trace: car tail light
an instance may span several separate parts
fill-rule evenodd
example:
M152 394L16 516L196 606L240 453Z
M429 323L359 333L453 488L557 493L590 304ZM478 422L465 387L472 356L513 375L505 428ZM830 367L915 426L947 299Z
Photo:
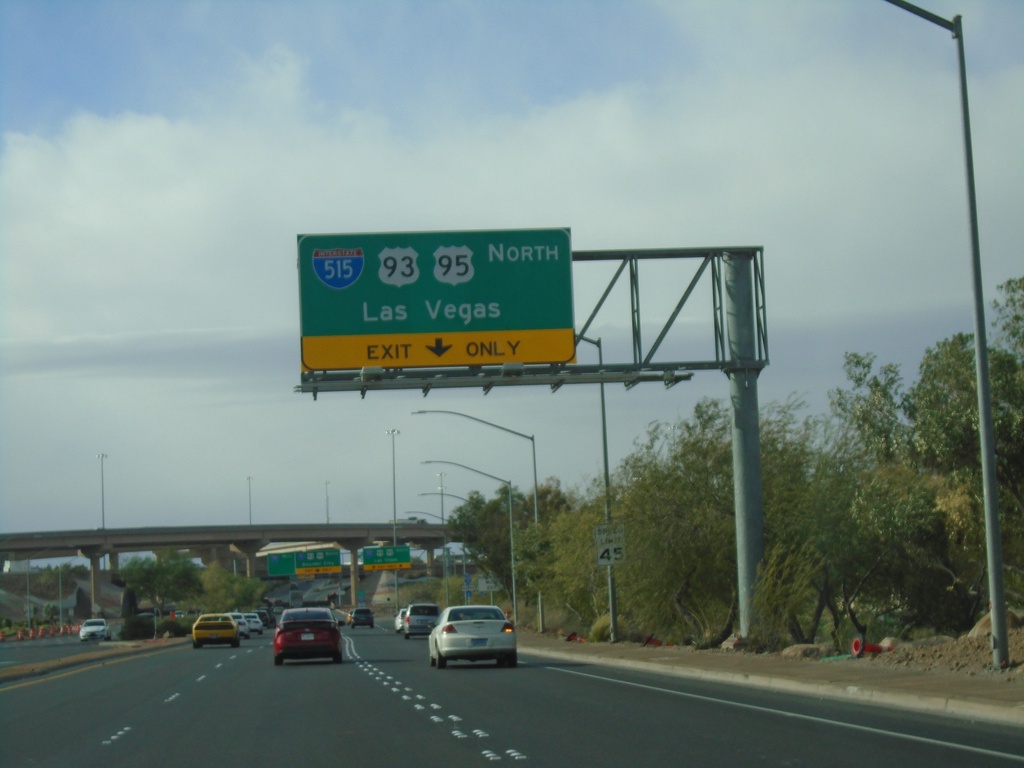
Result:
M408 615L407 614L404 620L406 625L409 625L410 623L410 616Z
M454 625L449 623L442 627L441 632L444 633L457 633L457 630Z
M502 632L511 633L515 631L514 625L510 622L506 621L502 628Z

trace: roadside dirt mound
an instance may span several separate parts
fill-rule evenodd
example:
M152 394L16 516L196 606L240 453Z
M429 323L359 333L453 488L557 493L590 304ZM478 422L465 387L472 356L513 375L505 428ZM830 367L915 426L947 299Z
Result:
M988 637L964 637L939 643L909 643L896 646L894 651L875 655L869 659L871 663L910 670L950 672L972 675L1000 674L993 667L993 651ZM1008 647L1011 666L1009 679L1024 680L1024 629L1013 629L1008 631Z

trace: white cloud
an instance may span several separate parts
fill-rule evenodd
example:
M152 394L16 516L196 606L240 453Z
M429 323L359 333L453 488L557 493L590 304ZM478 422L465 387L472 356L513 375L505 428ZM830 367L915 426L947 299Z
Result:
M98 509L98 451L110 454L110 525L241 521L247 476L253 475L256 519L319 519L327 478L337 510L377 520L391 515L388 428L399 427L405 508L436 483L423 458L476 461L526 487L533 481L525 448L460 425L406 415L419 407L462 409L537 435L541 476L558 474L568 486L598 473L596 389L434 392L426 403L411 393L301 397L290 390L298 380L298 316L295 235L310 232L571 226L576 249L764 244L772 364L762 376L763 402L797 392L821 409L828 387L840 383L842 351L878 351L880 359L915 366L925 346L970 325L969 260L954 45L945 33L905 23L893 7L802 3L775 6L665 3L643 9L636 28L622 29L621 6L592 7L571 22L592 47L646 38L673 41L650 55L654 68L611 46L585 73L568 54L543 56L547 39L481 43L504 20L481 10L464 23L480 37L464 50L444 51L454 37L422 50L332 49L282 11L247 20L252 32L202 60L183 60L180 75L165 65L174 53L158 44L147 58L147 81L160 86L138 101L162 106L92 109L83 100L53 131L6 130L0 170L3 386L2 526L7 530L91 526ZM982 4L968 44L980 61L971 88L987 298L997 283L1021 274L1024 56L994 53L1022 14L999 3ZM686 416L699 394L726 395L725 376L707 372L673 389L611 387L613 458L621 457L650 420ZM649 344L691 276L691 265L643 265L641 273L645 342ZM675 354L706 355L708 290L702 289L665 348ZM592 331L606 339L605 360L628 359L628 298L621 287ZM610 268L576 267L577 324L588 315L610 276ZM363 40L374 19L346 9L317 23L337 23L348 40ZM210 42L230 15L221 10L180 27ZM481 486L477 477L448 478L453 494ZM387 34L407 41L423 30L394 27Z

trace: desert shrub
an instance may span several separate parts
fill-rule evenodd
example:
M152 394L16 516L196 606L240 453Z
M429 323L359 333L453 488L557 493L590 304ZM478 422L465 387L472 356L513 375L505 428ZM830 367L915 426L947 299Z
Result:
M606 614L601 616L596 619L591 626L587 636L588 641L593 642L609 642L611 634L611 621L610 616Z

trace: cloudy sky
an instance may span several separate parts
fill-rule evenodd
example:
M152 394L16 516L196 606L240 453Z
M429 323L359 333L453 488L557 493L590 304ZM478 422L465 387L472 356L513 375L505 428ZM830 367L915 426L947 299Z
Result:
M843 385L843 352L868 352L901 365L909 382L927 346L972 326L971 278L955 43L949 33L881 0L381 2L174 2L3 0L0 4L0 435L0 531L15 532L85 528L248 523L266 523L323 521L391 520L393 428L398 515L440 512L438 469L449 494L495 493L497 484L466 470L421 463L450 460L531 487L530 442L456 416L410 414L423 408L460 411L536 437L538 473L577 488L601 472L599 399L595 387L416 392L300 395L297 234L570 227L574 249L764 245L771 363L759 380L761 404L800 396L811 413L826 409L828 389ZM935 14L964 16L986 302L996 297L996 285L1024 273L1024 4L1013 0L921 0ZM610 453L619 461L652 421L685 418L700 397L727 397L726 377L706 371L687 384L608 388ZM640 271L647 342L691 279L689 264ZM628 297L619 292L589 333L605 340L605 360L628 363ZM609 273L576 265L573 276L577 328L603 292ZM684 316L666 344L669 356L708 344L705 315Z

